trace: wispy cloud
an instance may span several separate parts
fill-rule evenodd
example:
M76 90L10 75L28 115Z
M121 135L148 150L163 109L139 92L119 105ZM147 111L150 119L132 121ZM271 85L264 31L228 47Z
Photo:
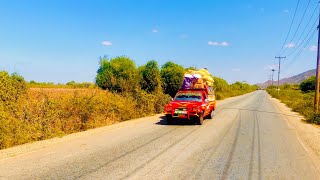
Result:
M153 34L154 33L158 33L160 31L157 29L152 29Z
M295 47L295 44L291 42L291 43L286 44L285 47L287 48L291 48Z
M108 41L103 41L101 44L105 46L111 46L112 44L112 42Z
M310 51L317 51L318 47L314 45L313 44L310 48Z
M222 46L226 47L230 45L230 43L224 41L222 42L210 41L209 40L208 45L213 46Z
M286 10L283 10L283 13L289 14L287 13L291 12L287 9L284 9Z

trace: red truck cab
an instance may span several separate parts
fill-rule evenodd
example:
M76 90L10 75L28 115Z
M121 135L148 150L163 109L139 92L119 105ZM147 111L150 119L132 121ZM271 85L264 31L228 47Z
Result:
M188 89L186 90L179 90L178 92L172 101L164 106L165 115L166 115L167 124L172 124L173 119L181 119L202 125L204 119L211 119L212 111L214 111L216 107L216 102L214 92L208 93L207 89Z

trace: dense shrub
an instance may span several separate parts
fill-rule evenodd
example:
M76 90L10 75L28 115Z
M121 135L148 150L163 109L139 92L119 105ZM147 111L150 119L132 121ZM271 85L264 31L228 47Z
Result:
M295 86L291 86L291 88L280 86L280 90L279 92L273 87L269 87L267 88L267 92L273 97L278 99L282 102L284 103L294 111L299 113L305 117L307 122L314 123L320 123L319 118L319 116L314 114L314 92L304 93L300 90L297 90Z
M304 92L315 91L315 89L316 77L314 76L311 77L303 81L300 85L301 92L302 91Z
M257 89L258 87L254 85L250 85L246 83L238 82L236 82L230 85L223 79L218 77L214 77L214 81L215 81L214 85L214 89L216 94L216 98L219 100L224 99L230 97L236 96L248 93L253 91Z
M5 111L8 115L1 113L2 117L0 120L0 149L28 142L41 140L85 130L127 120L160 113L163 111L163 107L170 99L169 95L159 94L150 94L138 89L134 96L127 94L119 94L101 90L92 90L88 89L80 90L56 89L29 89L17 105L15 111L15 116L10 115L11 111Z

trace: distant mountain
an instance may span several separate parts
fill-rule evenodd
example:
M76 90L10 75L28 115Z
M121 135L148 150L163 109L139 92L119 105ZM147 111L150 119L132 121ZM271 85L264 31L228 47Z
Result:
M299 84L306 79L307 79L312 76L315 76L316 74L316 70L314 69L315 70L310 70L299 74L288 78L281 79L279 82L280 85L287 84ZM271 80L267 81L263 83L258 83L257 85L262 88L264 88L272 84L271 81L269 81ZM277 84L277 80L276 82L275 80L273 84L275 85Z

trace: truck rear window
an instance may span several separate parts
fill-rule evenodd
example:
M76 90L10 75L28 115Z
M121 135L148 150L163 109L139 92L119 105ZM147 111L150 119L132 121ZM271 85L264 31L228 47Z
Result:
M202 94L200 93L194 93L188 92L186 93L178 93L175 98L174 100L179 101L188 101L201 102L202 100Z

